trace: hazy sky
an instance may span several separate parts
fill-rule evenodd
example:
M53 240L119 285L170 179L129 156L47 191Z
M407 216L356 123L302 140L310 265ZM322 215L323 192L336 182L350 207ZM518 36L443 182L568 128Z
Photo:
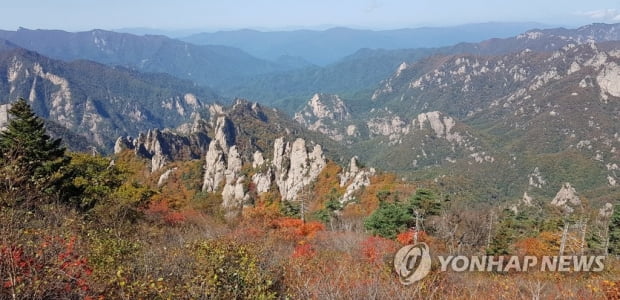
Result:
M163 29L205 29L210 30L248 28L271 29L314 28L330 26L345 26L376 29L427 26L438 26L497 21L531 21L549 24L574 26L595 22L620 23L620 1L600 0L385 0L167 0L0 0L0 28L13 30L19 27L69 30L112 29L127 27L145 27Z

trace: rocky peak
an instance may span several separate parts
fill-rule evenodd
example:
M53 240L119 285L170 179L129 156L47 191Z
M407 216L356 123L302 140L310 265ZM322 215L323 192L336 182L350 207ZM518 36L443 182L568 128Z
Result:
M572 187L570 183L564 183L562 187L551 202L551 205L563 208L568 212L573 212L575 207L581 207L581 201L577 194L576 190Z
M342 187L346 186L346 189L344 193L342 198L340 199L341 203L345 204L350 201L354 200L354 194L358 191L363 187L369 186L371 182L370 178L375 175L376 172L374 168L367 169L361 168L358 162L359 158L355 156L351 158L348 170L343 170L343 173L339 175L340 179L340 186Z
M202 115L198 112L193 112L190 117L190 122L183 124L176 128L176 132L183 135L189 135L193 134L209 132L210 128L209 124L206 120L202 118Z
M230 146L235 144L235 129L234 125L230 119L226 116L218 116L215 127L215 133L214 140L217 141L221 148L226 152Z
M515 204L514 204L508 208L511 210L516 214L517 214L520 208L523 207L530 207L534 206L533 202L533 198L526 193L528 192L524 192L523 197Z
M437 137L446 138L448 141L453 142L460 144L464 142L464 137L453 129L455 128L456 122L452 117L444 115L438 111L434 111L430 112L424 113L419 114L413 122L413 126L417 127L421 130L429 126L435 133Z
M344 122L349 121L351 117L349 108L345 105L344 101L337 95L317 93L307 102L306 106L294 115L294 120L310 130L325 134L334 140L339 141L343 140L345 135L350 136L355 133L344 129Z
M218 141L214 140L209 144L209 148L206 154L205 159L205 172L202 189L204 191L212 192L218 189L221 183L225 177L226 163L226 153L221 147Z
M223 207L231 212L236 210L249 200L248 186L246 181L251 180L256 187L256 193L267 192L275 181L283 200L295 201L303 188L315 180L326 164L321 145L316 144L308 146L304 139L298 138L293 143L287 142L281 137L274 140L274 154L271 162L264 159L261 151L255 151L251 159L242 157L238 151L237 146L233 145L226 151L222 146L220 140L213 140L206 155L205 172L203 183L203 190L209 192L217 192L222 186ZM247 178L241 172L242 166L250 162L256 172L251 178Z
M285 143L283 138L277 138L274 143L274 152L273 163L275 179L283 199L284 200L296 200L300 191L317 177L326 164L321 145L316 144L308 150L305 139L297 138L293 143L287 142Z
M160 169L166 164L175 160L183 160L198 159L206 153L210 140L206 134L201 132L186 136L180 135L169 130L161 131L157 129L150 130L145 134L141 132L137 138L127 137L120 137L116 140L113 153L117 154L126 149L134 150L137 155L151 160L151 171L154 172Z

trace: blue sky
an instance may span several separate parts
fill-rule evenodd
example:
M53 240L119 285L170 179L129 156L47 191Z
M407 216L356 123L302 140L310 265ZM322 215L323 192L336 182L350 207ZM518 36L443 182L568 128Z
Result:
M513 22L535 22L557 25L575 26L595 22L620 23L620 1L596 0L524 0L518 1L484 0L215 0L37 0L0 0L0 28L13 30L19 27L73 30L86 30L94 28L109 29L132 27L142 27L164 29L203 29L210 30L246 28L269 29L323 28L331 26L346 26L358 28L378 29L429 26L445 26L462 24L500 21Z

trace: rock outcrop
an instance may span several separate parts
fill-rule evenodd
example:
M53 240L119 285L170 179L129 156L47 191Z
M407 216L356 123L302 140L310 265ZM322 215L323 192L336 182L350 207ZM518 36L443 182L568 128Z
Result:
M353 129L345 128L344 122L350 120L350 111L341 98L337 95L323 94L317 93L310 99L304 108L295 114L294 119L309 130L323 133L332 139L338 141L342 141L347 136L352 136L356 133Z
M222 188L223 206L229 210L241 206L243 202L249 200L248 187L248 179L254 184L256 193L263 193L269 191L274 181L279 191L283 200L295 201L303 188L315 180L326 164L325 158L320 145L312 145L308 148L304 139L298 138L293 143L285 142L284 138L279 138L274 141L274 152L272 161L265 160L262 153L258 151L254 153L251 163L255 172L250 179L242 174L242 166L246 164L240 155L235 145L230 146L228 151L221 144L221 140L214 140L209 147L206 157L205 172L203 183L203 190L209 192L215 192Z
M275 180L283 200L296 200L298 194L302 188L312 182L319 174L326 164L325 158L323 154L322 147L318 144L313 146L310 152L306 147L306 141L300 138L296 139L293 143L285 142L283 138L277 138L274 143L274 152L273 165Z
M345 204L350 201L354 200L354 194L362 188L370 185L370 179L376 172L374 168L364 169L359 167L357 155L351 158L350 164L348 170L344 171L340 176L340 186L342 187L347 186L344 194L342 198L340 199L341 203Z
M163 173L159 177L157 186L160 187L164 185L169 178L171 174L177 170L177 168L173 168L167 170Z
M614 207L612 203L606 203L603 208L599 209L599 216L603 218L608 218L612 216L614 209Z
M577 194L576 190L572 187L570 183L565 183L559 191L551 202L551 205L555 206L560 207L570 213L576 208L581 206L581 201Z
M9 104L3 104L5 105L0 105L0 131L4 130L8 124L9 122L9 112L11 105Z
M187 136L183 136L168 130L161 131L156 129L150 130L145 134L141 133L137 138L125 137L120 137L115 141L114 151L116 155L125 149L134 150L137 155L151 160L151 171L154 172L160 169L167 163L176 160L200 159L206 152L210 140L206 133L198 133Z

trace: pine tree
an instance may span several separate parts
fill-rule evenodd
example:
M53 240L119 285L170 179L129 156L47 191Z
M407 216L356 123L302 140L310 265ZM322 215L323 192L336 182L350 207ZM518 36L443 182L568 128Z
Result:
M507 255L511 253L511 246L514 240L515 236L514 227L515 227L514 220L515 216L513 212L507 209L503 211L501 217L494 235L489 246L486 250L487 255Z
M374 235L378 235L384 237L393 239L399 233L407 229L407 226L411 223L413 216L408 211L406 205L399 203L380 202L379 208L372 213L364 222L365 229L369 231Z
M69 162L69 158L65 155L65 148L61 146L61 140L51 138L47 135L43 120L34 114L29 104L22 97L14 103L9 111L10 119L7 129L0 133L0 178L4 179L0 183L3 203L25 203L32 206L34 201L39 201L53 193L57 185L55 185L60 178L58 171Z
M620 204L616 204L614 208L613 214L610 221L609 226L609 236L608 253L615 255L620 255Z
M412 214L416 211L425 216L440 215L442 203L438 198L432 191L425 189L420 188L415 191L417 192L410 197L409 202L410 210Z

